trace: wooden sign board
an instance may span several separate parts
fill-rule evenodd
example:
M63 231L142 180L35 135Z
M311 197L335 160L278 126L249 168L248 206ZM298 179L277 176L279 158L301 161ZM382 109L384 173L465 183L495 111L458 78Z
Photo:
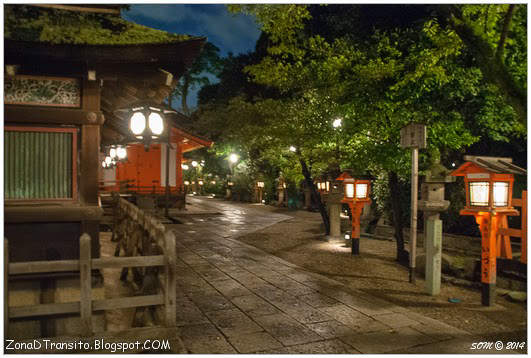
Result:
M401 148L426 148L426 143L427 133L425 124L413 123L409 123L406 127L402 128L400 132L401 136Z

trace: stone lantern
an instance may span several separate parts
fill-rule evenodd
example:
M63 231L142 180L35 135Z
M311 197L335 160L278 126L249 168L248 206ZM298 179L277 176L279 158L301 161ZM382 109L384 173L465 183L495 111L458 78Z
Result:
M287 201L286 188L287 186L284 178L282 177L281 176L278 180L277 189L278 196L278 200L277 204L278 206L282 206L286 205L287 207Z
M431 295L436 295L440 293L441 275L442 245L442 222L440 219L440 212L447 210L451 202L444 200L445 187L445 183L455 182L455 177L449 175L450 171L440 164L439 154L435 153L432 164L426 173L425 180L421 187L421 199L419 202L419 209L424 212L424 242L426 262L425 269L425 287L427 292Z
M330 238L337 239L335 238L340 238L341 234L340 223L340 219L341 205L343 197L343 190L342 185L340 181L329 181L329 190L326 201L327 206L329 215L330 229Z

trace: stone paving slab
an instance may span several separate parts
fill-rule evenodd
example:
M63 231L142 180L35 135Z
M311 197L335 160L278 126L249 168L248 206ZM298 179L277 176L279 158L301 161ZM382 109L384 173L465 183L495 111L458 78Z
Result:
M274 337L282 343L287 346L322 340L322 337L321 337L292 318L284 314L277 314L273 315L261 316L254 319L259 324Z
M176 232L178 253L177 267L177 284L179 292L177 300L177 318L181 339L188 352L208 354L219 353L316 354L377 353L440 353L445 352L468 353L467 344L458 342L470 342L469 334L433 319L420 315L358 290L351 289L338 282L323 275L307 271L300 267L235 239L239 235L266 227L291 217L285 215L269 213L246 205L234 204L221 201L191 198L205 207L216 204L214 210L219 213L215 218L203 217L191 221L189 217L181 218L182 225L167 225Z
M212 321L225 336L230 337L238 336L251 333L256 333L264 330L259 326L250 318L238 309L227 310L215 311L207 313L208 318Z
M256 332L258 333L243 334L236 336L228 337L229 342L235 347L238 352L243 353L254 353L258 351L276 349L284 346L277 340L267 332Z

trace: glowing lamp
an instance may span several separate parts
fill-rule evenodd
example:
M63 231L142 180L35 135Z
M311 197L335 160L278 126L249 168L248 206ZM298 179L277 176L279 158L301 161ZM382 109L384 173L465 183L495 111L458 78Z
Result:
M119 161L120 160L124 160L127 156L127 151L125 147L123 146L117 146L116 153Z
M203 180L199 180L198 183L201 187L204 183Z
M189 168L190 167L186 164L182 164L181 166L183 170L188 170Z
M264 188L265 184L264 182L260 181L259 182L258 180L257 185L259 188Z
M175 111L164 107L158 104L141 102L134 104L130 107L116 110L115 114L120 117L119 113L126 113L129 130L134 138L143 142L145 146L146 150L148 150L152 142L160 141L164 135L170 131L166 131L167 125L165 115L169 113L175 113Z
M356 183L356 198L359 199L363 199L367 198L368 190L368 183Z
M466 200L465 210L480 211L487 211L508 208L512 208L512 193L514 178L514 174L524 174L525 170L513 164L511 158L484 157L476 156L464 156L466 162L457 169L452 172L451 175L464 177Z
M353 199L354 197L354 185L353 181L352 183L345 182L344 185L344 191L345 197L349 199Z
M184 185L188 186L189 184L190 186L190 182L188 181L184 181Z

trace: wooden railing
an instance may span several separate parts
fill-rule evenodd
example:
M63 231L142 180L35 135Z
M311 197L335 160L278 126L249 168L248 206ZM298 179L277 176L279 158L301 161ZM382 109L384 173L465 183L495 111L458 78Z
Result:
M512 205L515 207L520 207L521 227L520 229L510 228L508 226L507 216L504 216L497 233L497 248L498 256L504 258L512 259L512 253L510 237L516 237L521 239L521 251L520 262L527 265L527 191L522 191L522 199L512 198Z
M125 248L127 257L117 257L91 258L91 237L85 233L80 237L80 260L39 261L8 263L9 247L8 240L4 239L4 332L8 332L9 320L18 318L55 315L60 314L80 314L82 326L82 334L89 335L93 334L92 315L93 311L161 305L163 316L163 324L168 327L176 326L176 283L175 272L176 254L175 237L172 231L168 230L156 219L125 200L118 197L117 204L120 217L119 224L127 223L126 230L120 233L121 239L118 243L118 254L121 247ZM45 273L54 273L56 272L79 272L80 278L80 301L76 302L43 304L27 306L17 306L9 307L9 290L8 281L10 275ZM139 296L92 300L92 292L91 281L92 270L108 268L123 268L126 273L129 268L150 268L143 277L156 277L156 284L151 283L147 294ZM142 248L139 250L129 250L133 246Z

